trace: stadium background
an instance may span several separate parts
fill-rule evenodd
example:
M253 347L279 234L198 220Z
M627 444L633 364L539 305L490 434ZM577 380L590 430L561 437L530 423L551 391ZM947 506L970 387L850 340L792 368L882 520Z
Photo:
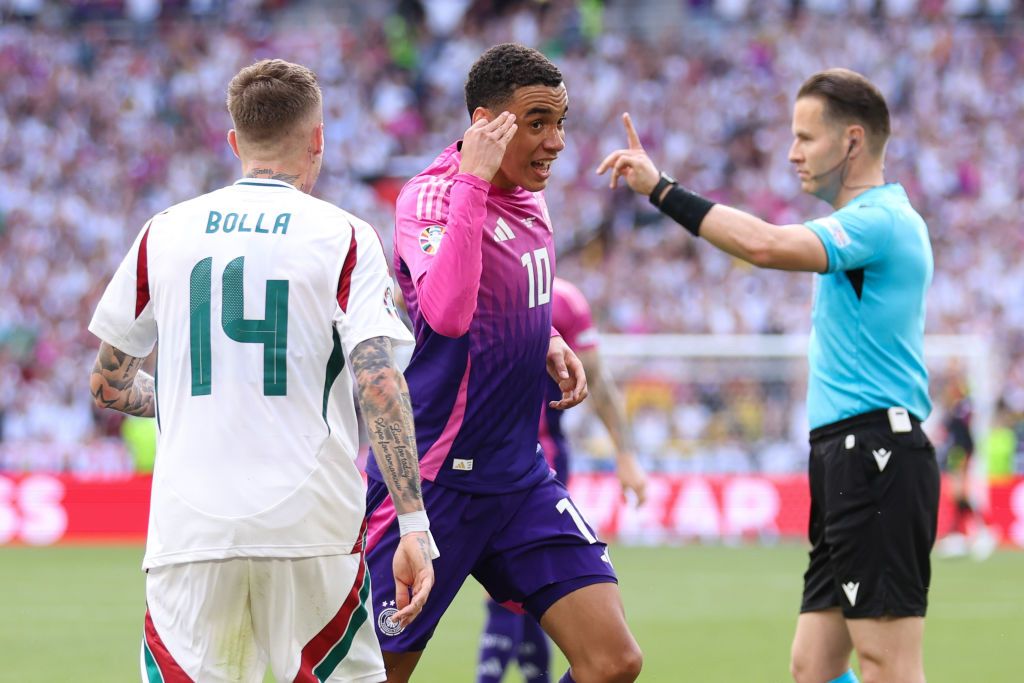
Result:
M927 424L937 443L944 443L943 417L965 393L980 406L975 494L987 507L1004 549L985 564L938 563L928 646L931 681L1015 681L1013 644L1024 639L1024 492L1024 269L1021 203L1024 157L1014 143L1024 137L1024 10L1010 0L675 0L291 2L283 0L0 0L0 497L0 550L0 680L130 680L142 605L141 551L153 425L93 409L86 384L97 344L85 328L101 291L130 241L148 217L166 206L233 181L238 167L223 138L230 122L222 102L225 84L240 66L276 55L316 69L324 89L327 150L317 194L371 221L390 250L393 200L402 183L467 127L461 87L469 64L488 45L513 39L540 48L563 69L570 97L567 148L556 163L548 195L559 248L558 273L579 285L591 302L598 326L606 337L612 371L625 394L640 457L653 474L652 502L638 511L620 502L610 475L610 443L588 410L572 411L568 420L578 451L574 496L607 537L629 543L615 548L631 619L648 656L643 680L783 680L803 549L797 539L806 519L804 374L798 352L766 357L759 350L808 332L811 277L745 268L663 220L641 199L608 191L592 171L601 157L623 141L618 114L629 109L653 158L696 189L782 224L821 215L828 207L802 195L787 160L791 98L808 73L839 64L868 74L889 98L894 120L886 177L902 182L930 226L936 263L926 328L956 350L931 361L936 414ZM436 660L422 680L470 680L478 605L468 596L441 630ZM650 352L666 334L678 334L672 353L653 360ZM735 357L706 352L726 342L740 345Z

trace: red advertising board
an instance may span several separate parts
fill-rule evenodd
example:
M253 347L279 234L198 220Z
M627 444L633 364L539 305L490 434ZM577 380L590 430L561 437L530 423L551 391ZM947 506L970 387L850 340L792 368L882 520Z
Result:
M654 474L649 477L647 504L639 508L623 501L616 477L608 474L575 474L570 487L575 504L602 538L643 543L672 543L698 540L723 541L747 539L769 540L780 537L798 538L805 536L809 502L806 479L803 475L783 476L693 476ZM48 545L58 543L142 542L148 519L150 476L136 476L101 479L45 474L6 475L0 475L0 544ZM988 518L1002 543L1024 548L1024 477L1018 477L990 486ZM939 522L940 536L948 529L952 504L944 492Z
M75 477L68 475L28 474L24 475L0 475L0 544L17 542L35 545L48 545L60 542L86 543L97 542L139 542L144 540L147 527L151 478L147 475L100 479Z

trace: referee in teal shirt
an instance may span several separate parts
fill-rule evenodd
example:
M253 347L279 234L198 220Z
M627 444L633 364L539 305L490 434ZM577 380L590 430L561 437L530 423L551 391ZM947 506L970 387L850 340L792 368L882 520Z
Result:
M790 156L803 190L831 204L833 214L798 225L776 226L740 210L712 202L659 173L641 145L628 114L623 115L629 146L606 156L597 173L611 172L611 187L621 179L689 231L727 253L761 267L817 273L809 356L808 413L811 428L809 470L811 501L809 534L812 546L791 656L791 673L797 683L853 683L858 680L849 664L855 650L864 680L924 683L923 634L930 575L929 553L935 541L940 477L933 447L920 426L931 410L923 348L926 291L932 279L933 263L927 227L899 184L885 182L883 170L890 125L888 106L878 89L863 76L845 69L832 69L812 75L801 87L794 103Z

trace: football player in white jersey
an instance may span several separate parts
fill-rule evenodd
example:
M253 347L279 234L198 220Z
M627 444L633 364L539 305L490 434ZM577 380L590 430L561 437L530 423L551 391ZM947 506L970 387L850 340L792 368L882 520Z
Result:
M388 618L402 627L418 615L433 584L432 545L422 499L412 411L405 379L394 363L391 344L413 341L394 309L392 285L380 241L371 226L331 204L310 196L321 166L324 143L321 93L315 75L307 68L279 60L264 60L241 70L231 81L226 101L234 124L227 141L241 162L244 177L232 185L172 207L152 218L142 229L100 301L89 329L102 340L90 382L97 405L157 419L159 431L145 560L147 610L140 664L144 681L262 681L268 665L278 681L384 681L386 676L369 605L370 584L364 560L364 483L356 462L358 444L353 377L373 450L401 521L402 536L394 557L397 612ZM159 339L155 378L139 369Z

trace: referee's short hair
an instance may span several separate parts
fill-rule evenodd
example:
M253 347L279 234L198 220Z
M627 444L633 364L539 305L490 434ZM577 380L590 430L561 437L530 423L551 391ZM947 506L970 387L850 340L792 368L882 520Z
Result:
M813 74L802 85L797 95L797 99L805 97L818 97L822 99L826 118L836 123L845 124L856 123L863 126L867 134L869 147L876 155L883 152L891 132L889 109L883 96L877 87L861 74L844 68L833 68Z
M516 89L520 87L537 85L556 87L562 83L563 78L559 69L540 52L532 48L513 43L504 43L492 47L482 54L470 69L465 86L465 98L470 117L478 106L490 109L507 104L512 98Z
M271 144L290 133L294 127L320 111L322 104L322 95L315 73L304 66L279 59L264 59L242 69L234 76L229 85L226 98L227 106L237 133L250 143L261 145Z

